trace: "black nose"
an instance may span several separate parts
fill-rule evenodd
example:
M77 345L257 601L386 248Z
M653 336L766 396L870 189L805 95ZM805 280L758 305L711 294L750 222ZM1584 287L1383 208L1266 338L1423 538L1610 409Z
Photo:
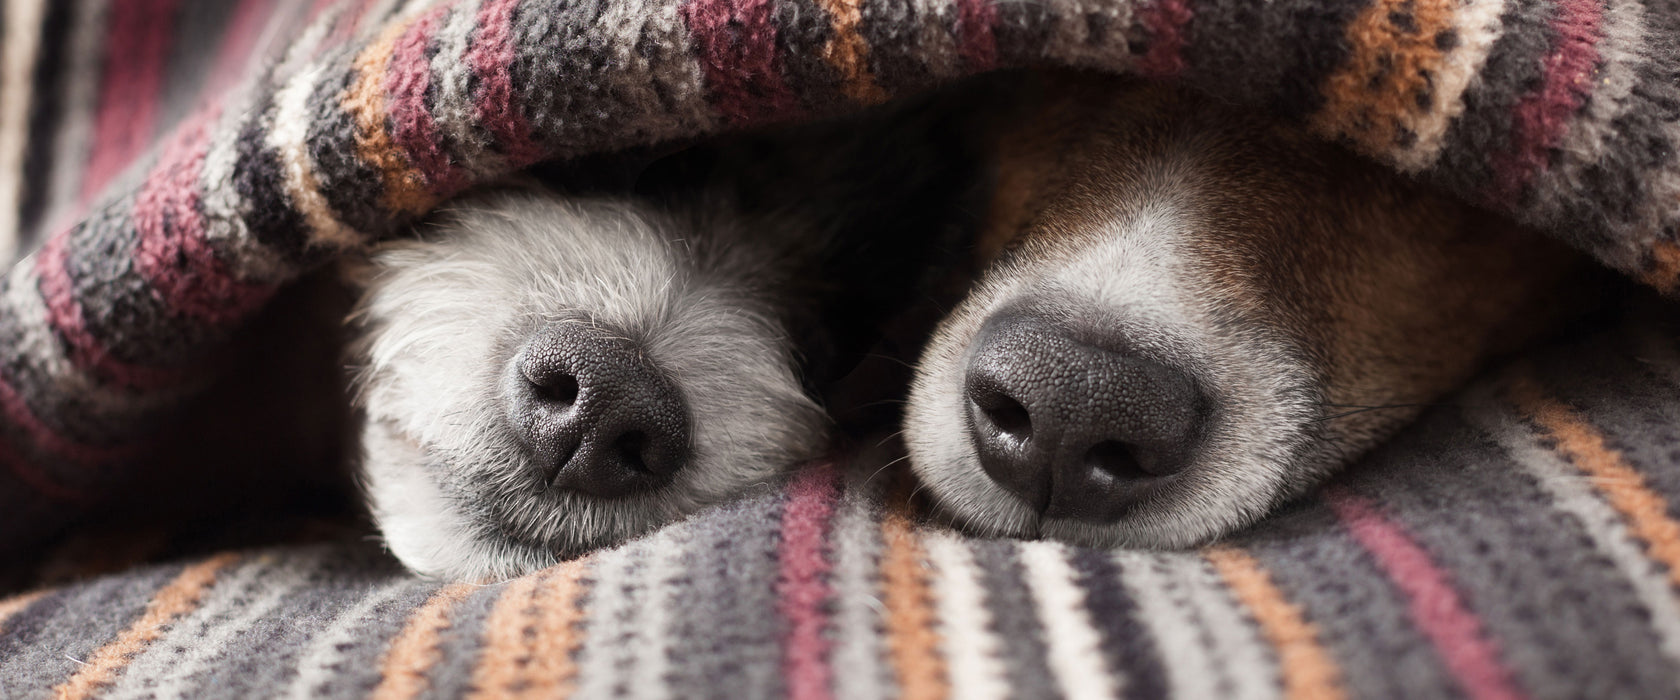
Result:
M973 437L983 469L991 478L1048 517L1108 523L1122 516L1162 483L1187 469L1200 428L1204 404L1194 382L1187 374L1130 352L1105 349L1076 341L1057 325L1029 315L1002 315L987 322L971 349L965 387Z
M689 427L686 407L679 390L635 343L608 330L583 323L554 323L533 334L511 361L504 376L505 405L510 424L538 470L543 487L579 492L602 498L618 498L650 490L668 483L689 458Z

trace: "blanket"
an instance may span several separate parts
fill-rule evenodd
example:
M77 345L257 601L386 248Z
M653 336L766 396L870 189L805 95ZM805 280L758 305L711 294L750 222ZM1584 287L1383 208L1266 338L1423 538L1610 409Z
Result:
M453 192L536 162L843 112L994 69L1047 64L1143 74L1279 113L1380 161L1553 234L1662 293L1679 287L1680 4L1658 0L1278 0L1261 5L1223 0L592 0L316 0L21 0L5 4L0 37L0 242L24 256L0 283L0 550L13 563L115 502L148 461L148 439L206 388L237 330L299 275L405 228ZM1224 543L1191 553L1099 552L1044 543L975 540L920 523L866 478L891 458L865 453L611 550L518 580L479 587L411 579L367 545L350 542L226 552L42 588L0 602L0 689L8 696L557 694L603 695L998 696L1672 696L1680 684L1680 454L1676 454L1674 332L1664 301L1652 309L1518 362L1440 407L1321 494Z

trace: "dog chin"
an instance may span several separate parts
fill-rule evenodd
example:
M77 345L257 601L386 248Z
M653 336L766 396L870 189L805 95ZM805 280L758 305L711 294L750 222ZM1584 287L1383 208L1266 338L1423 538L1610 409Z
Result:
M759 291L734 283L751 277L698 260L690 247L679 243L682 224L622 203L503 195L488 202L466 201L443 220L444 237L395 245L380 254L356 319L365 331L355 352L361 359L358 400L365 415L362 470L368 501L393 554L418 573L461 580L501 579L546 567L560 558L624 541L779 477L790 465L813 458L826 442L827 420L795 375L792 347ZM585 340L623 347L669 380L687 423L683 462L661 481L615 494L556 487L547 462L524 441L506 379L534 338L562 326L586 328ZM725 262L758 268L762 263L737 256Z
M905 420L905 438L913 470L944 518L960 528L993 536L1046 537L1083 545L1173 548L1198 545L1258 520L1280 501L1300 493L1334 467L1336 457L1321 453L1323 441L1316 428L1321 410L1313 370L1292 343L1243 313L1239 305L1222 303L1217 285L1201 283L1192 266L1179 264L1170 244L1171 222L1146 218L1135 226L1145 234L1086 241L1071 251L1039 251L1004 259L938 329L923 356L912 387ZM1206 409L1183 469L1151 480L1101 517L1067 517L1031 503L983 468L967 376L988 326L1001 318L1024 319L1092 346L1125 348L1125 353L1184 372L1195 386Z

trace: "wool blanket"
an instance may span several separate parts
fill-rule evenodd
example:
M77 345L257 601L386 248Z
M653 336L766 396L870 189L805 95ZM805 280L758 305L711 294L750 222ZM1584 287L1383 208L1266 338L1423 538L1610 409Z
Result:
M0 283L0 549L10 566L121 497L147 459L149 437L204 389L234 333L293 279L343 253L400 232L452 192L536 162L841 112L993 69L1051 64L1170 79L1298 121L1373 158L1558 236L1662 293L1680 287L1680 3L1661 0L1281 0L1260 4L1221 0L315 0L9 0L0 22L0 257L23 256ZM1671 696L1680 690L1680 453L1675 452L1678 366L1667 309L1658 307L1505 368L1440 408L1320 495L1216 547L1187 553L1101 552L1037 543L975 540L920 524L866 478L891 459L865 453L633 542L520 580L478 587L410 579L365 544L235 551L34 590L0 603L0 694L10 696L578 694L584 696L794 695L802 697Z

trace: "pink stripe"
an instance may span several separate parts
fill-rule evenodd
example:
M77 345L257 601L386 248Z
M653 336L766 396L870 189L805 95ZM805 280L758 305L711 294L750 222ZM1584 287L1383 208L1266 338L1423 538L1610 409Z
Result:
M74 502L84 502L89 499L86 493L60 484L39 470L36 465L20 456L4 438L0 436L0 460L15 477L38 492L56 500Z
M832 466L824 464L806 468L788 489L789 499L784 508L781 525L782 539L779 550L778 609L790 625L785 644L784 672L789 684L789 696L795 700L827 700L832 697L830 685L831 671L827 660L830 643L825 634L827 606L833 594L826 579L832 567L825 548L838 493L837 475Z
M126 459L139 454L134 446L105 448L81 444L64 437L40 420L24 399L4 378L0 375L0 407L10 424L22 427L37 447L73 461L93 465Z
M444 197L467 184L463 174L452 166L451 159L441 146L441 139L435 122L426 105L426 93L430 84L431 71L426 49L447 6L441 6L429 12L407 30L396 43L384 87L391 97L390 115L394 143L427 181L430 191Z
M1557 146L1592 88L1591 77L1599 58L1596 45L1601 36L1602 7L1597 0L1563 0L1551 25L1554 38L1551 52L1542 60L1543 70L1541 84L1533 91L1523 96L1513 109L1510 149L1493 156L1494 180L1489 189L1489 198L1496 203L1511 205L1516 203L1535 176L1547 168L1550 151Z
M221 328L242 320L261 306L273 292L276 286L244 283L236 280L205 239L206 223L199 209L198 185L209 143L209 129L219 111L213 107L197 113L176 132L137 195L131 214L139 240L134 254L136 269L170 310Z
M1471 697L1486 700L1505 700L1525 697L1514 686L1509 670L1500 661L1501 653L1497 642L1484 636L1480 619L1466 608L1444 572L1435 565L1425 551L1415 543L1399 524L1386 518L1373 502L1345 491L1335 490L1328 495L1328 503L1355 539L1376 558L1379 565L1408 599L1408 607L1413 621L1433 643L1447 667Z
M112 357L86 327L82 308L75 297L75 290L67 266L69 230L64 230L47 240L39 251L37 259L38 288L47 306L49 325L70 345L70 359L74 365L120 386L142 389L155 389L178 384L186 377L182 372L130 365Z
M1188 42L1185 29L1194 14L1184 0L1160 0L1139 10L1140 20L1151 39L1149 45L1136 67L1141 75L1154 78L1164 78L1176 76L1182 73L1186 67L1183 51Z
M216 55L216 61L205 89L201 94L201 99L220 94L246 74L248 65L262 31L272 17L276 0L241 0L233 15Z
M512 35L512 23L519 0L487 0L480 6L477 18L477 33L463 57L473 69L479 84L475 97L476 118L494 137L511 167L517 168L534 162L542 157L541 147L534 141L531 128L515 101L510 68L517 54Z
M982 72L995 68L997 63L997 51L993 29L997 20L996 8L987 0L957 0L957 16L955 31L959 44L959 53L967 69L973 72Z
M83 180L82 199L88 199L94 196L118 173L145 150L155 128L156 110L178 0L117 0L109 10L104 73L87 169Z
M360 0L358 6L340 15L336 20L336 24L327 43L332 44L338 44L351 37L361 26L377 0ZM351 0L343 0L348 4Z
M707 86L716 108L730 123L737 125L761 124L798 115L802 111L796 97L783 78L777 48L777 29L773 21L774 3L770 0L690 0L680 8L700 59Z

